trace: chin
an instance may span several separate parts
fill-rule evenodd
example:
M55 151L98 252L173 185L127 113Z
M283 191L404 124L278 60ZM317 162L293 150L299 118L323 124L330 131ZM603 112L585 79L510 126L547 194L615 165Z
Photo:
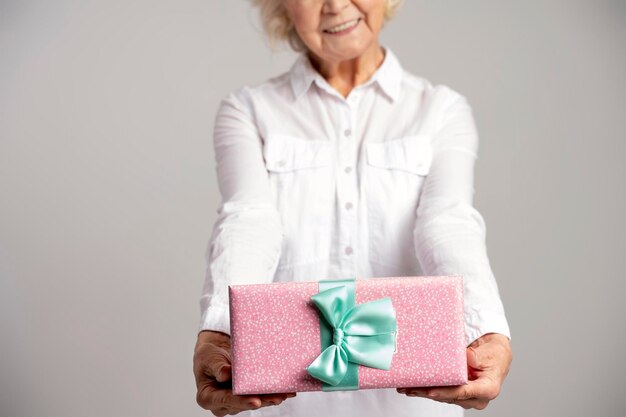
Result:
M364 41L350 43L345 45L329 45L328 49L325 50L329 55L341 60L345 60L352 59L356 58L362 55L371 47L373 42L370 40Z

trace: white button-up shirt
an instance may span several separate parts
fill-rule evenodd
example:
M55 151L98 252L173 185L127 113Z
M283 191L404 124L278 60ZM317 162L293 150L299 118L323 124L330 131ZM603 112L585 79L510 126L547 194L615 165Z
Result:
M289 71L253 87L244 86L222 100L215 120L214 139L217 175L222 201L207 249L207 272L200 303L202 315L199 328L229 332L228 284L397 276L438 275L464 275L466 344L491 331L511 337L496 282L487 257L485 222L473 205L474 168L479 141L471 108L465 97L445 85L436 85L403 69L391 49L384 46L385 60L368 81L355 87L345 99L312 66L305 54L300 55ZM394 388L369 390L301 393L278 406L255 410L252 416L310 416L462 416L462 407L397 393Z

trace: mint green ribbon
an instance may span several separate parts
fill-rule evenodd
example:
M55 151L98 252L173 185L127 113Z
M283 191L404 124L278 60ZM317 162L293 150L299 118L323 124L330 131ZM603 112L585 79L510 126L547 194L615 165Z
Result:
M319 281L320 292L311 297L321 314L320 321L322 352L307 368L308 373L323 382L323 391L341 390L358 390L358 364L374 368L389 370L395 348L395 335L397 328L395 313L390 297L387 297L357 305L354 300L354 278L345 280L333 280Z

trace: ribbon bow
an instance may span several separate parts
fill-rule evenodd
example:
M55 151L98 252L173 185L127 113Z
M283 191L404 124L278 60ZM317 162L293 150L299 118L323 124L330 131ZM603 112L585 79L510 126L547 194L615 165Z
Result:
M388 297L357 305L349 309L349 292L344 284L315 294L311 297L326 321L332 328L332 344L322 351L320 355L306 368L310 375L331 385L335 386L340 383L348 371L348 362L386 370L390 369L395 343L394 334L397 328L395 314L390 298Z

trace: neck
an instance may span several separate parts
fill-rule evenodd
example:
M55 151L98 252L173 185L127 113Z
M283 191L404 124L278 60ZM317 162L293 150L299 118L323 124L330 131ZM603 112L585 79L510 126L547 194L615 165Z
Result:
M377 41L361 55L355 58L344 60L337 60L333 61L322 59L309 51L308 56L314 68L325 78L328 83L345 97L347 97L353 88L365 82L370 78L383 62L385 57L385 52Z

